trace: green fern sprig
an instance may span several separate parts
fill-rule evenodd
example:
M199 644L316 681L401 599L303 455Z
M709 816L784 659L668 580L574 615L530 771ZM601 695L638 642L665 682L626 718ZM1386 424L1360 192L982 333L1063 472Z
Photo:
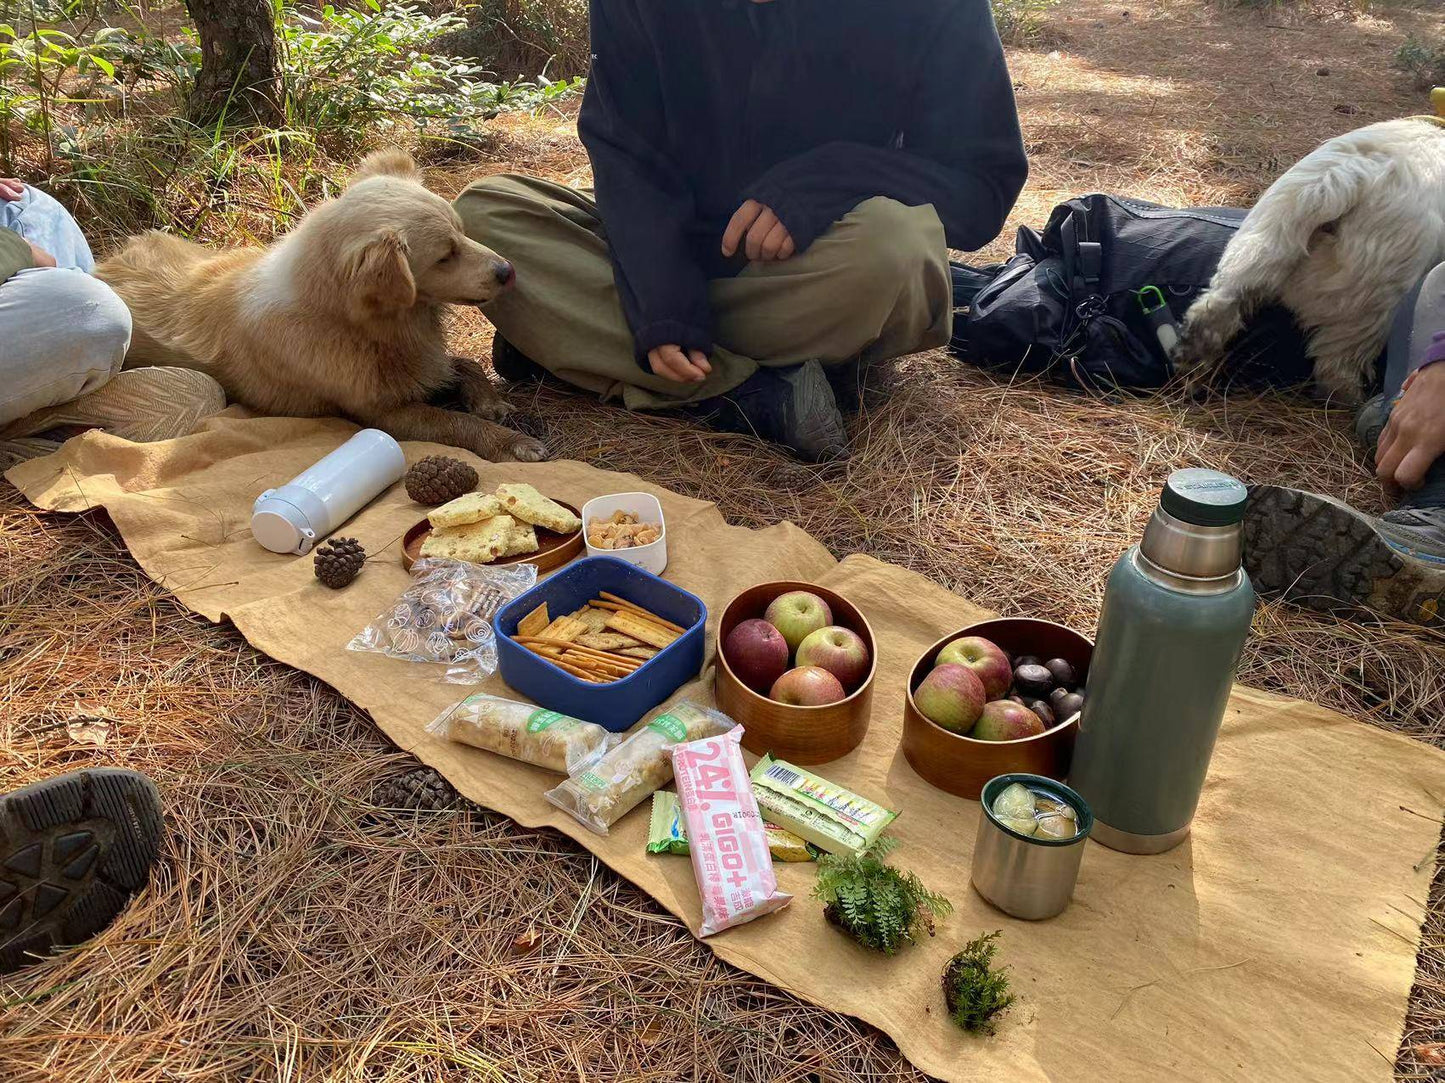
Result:
M993 1034L996 1028L995 1017L1014 1003L1015 997L1009 990L1008 967L992 969L992 961L998 946L994 942L1001 933L997 930L972 939L949 962L944 969L942 981L945 1004L950 1016L957 1025L971 1033Z
M929 891L914 873L894 868L883 860L896 845L896 839L882 837L869 849L858 855L824 855L820 860L813 896L825 902L824 916L864 946L891 955L906 943L915 943L922 930L932 937L936 920L951 912L951 904L943 895Z

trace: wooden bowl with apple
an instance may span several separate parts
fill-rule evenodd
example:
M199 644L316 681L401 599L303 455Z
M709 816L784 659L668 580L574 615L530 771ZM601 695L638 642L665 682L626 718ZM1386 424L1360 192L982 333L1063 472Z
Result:
M826 588L802 582L774 582L751 587L737 595L723 611L717 630L715 696L719 709L744 726L743 746L760 755L768 752L799 765L823 764L847 754L862 741L868 726L876 664L876 639L862 611L842 596Z
M1000 618L973 625L936 641L918 660L911 671L905 701L901 749L912 768L931 785L965 798L978 799L985 783L1003 773L1032 773L1063 781L1070 767L1081 699L1064 699L1083 689L1094 644L1089 639L1060 624L1029 618ZM1056 717L1045 707L1040 714L1004 698L1018 691L1016 659L1032 657L1050 663L1068 680L1053 680L1061 709ZM978 640L996 645L1004 660L991 656ZM972 678L944 668L955 664L972 671ZM990 739L969 736L983 727Z

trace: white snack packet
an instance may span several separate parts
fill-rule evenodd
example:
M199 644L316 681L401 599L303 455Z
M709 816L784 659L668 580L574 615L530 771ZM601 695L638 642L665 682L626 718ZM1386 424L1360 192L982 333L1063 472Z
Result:
M735 726L725 734L675 746L672 750L673 771L693 866L701 897L704 917L697 935L705 937L780 909L790 903L792 896L778 890L765 828L756 803L740 745L744 727Z
M444 711L427 727L427 731L454 741L566 774L572 774L599 758L612 743L613 735L600 726L533 705L477 692Z

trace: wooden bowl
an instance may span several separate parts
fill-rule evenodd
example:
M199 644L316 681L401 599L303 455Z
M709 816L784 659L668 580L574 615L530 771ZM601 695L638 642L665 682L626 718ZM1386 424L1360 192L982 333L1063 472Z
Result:
M826 763L847 754L863 740L869 722L873 682L877 667L877 646L873 631L860 610L841 595L822 587L802 582L774 582L751 587L737 595L725 608L717 628L715 695L719 709L744 726L743 747L759 755L769 752L782 759L804 766ZM769 604L782 594L800 590L812 592L828 603L835 623L856 632L867 644L871 660L868 674L858 688L844 700L822 706L796 706L776 702L746 686L732 670L721 647L730 633L742 621L762 617Z
M937 641L918 659L911 672L904 707L902 750L912 769L934 786L964 798L978 799L987 780L1005 773L1032 773L1063 781L1069 770L1078 723L1077 717L1059 723L1040 735L1008 741L994 742L977 740L946 730L927 719L917 708L913 693L934 665L937 655L948 643L966 636L979 636L991 640L1011 655L1034 654L1044 658L1064 657L1074 668L1081 684L1086 677L1093 646L1087 638L1057 623L1027 618L1001 618L972 625Z
M568 534L558 534L540 527L535 527L540 550L534 553L519 555L494 561L484 566L493 567L524 563L536 565L540 575L572 560L584 550L583 527ZM424 518L409 529L403 537L402 564L408 572L420 555L420 548L431 532L430 519ZM563 507L580 518L579 510L564 501L554 501Z

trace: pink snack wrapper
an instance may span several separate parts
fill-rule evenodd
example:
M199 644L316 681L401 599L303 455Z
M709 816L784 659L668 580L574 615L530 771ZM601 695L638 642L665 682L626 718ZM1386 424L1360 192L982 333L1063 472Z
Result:
M779 891L762 819L752 793L748 771L739 746L744 727L736 726L723 735L674 746L672 756L678 797L703 908L703 923L697 935L705 937L787 906L793 896Z

